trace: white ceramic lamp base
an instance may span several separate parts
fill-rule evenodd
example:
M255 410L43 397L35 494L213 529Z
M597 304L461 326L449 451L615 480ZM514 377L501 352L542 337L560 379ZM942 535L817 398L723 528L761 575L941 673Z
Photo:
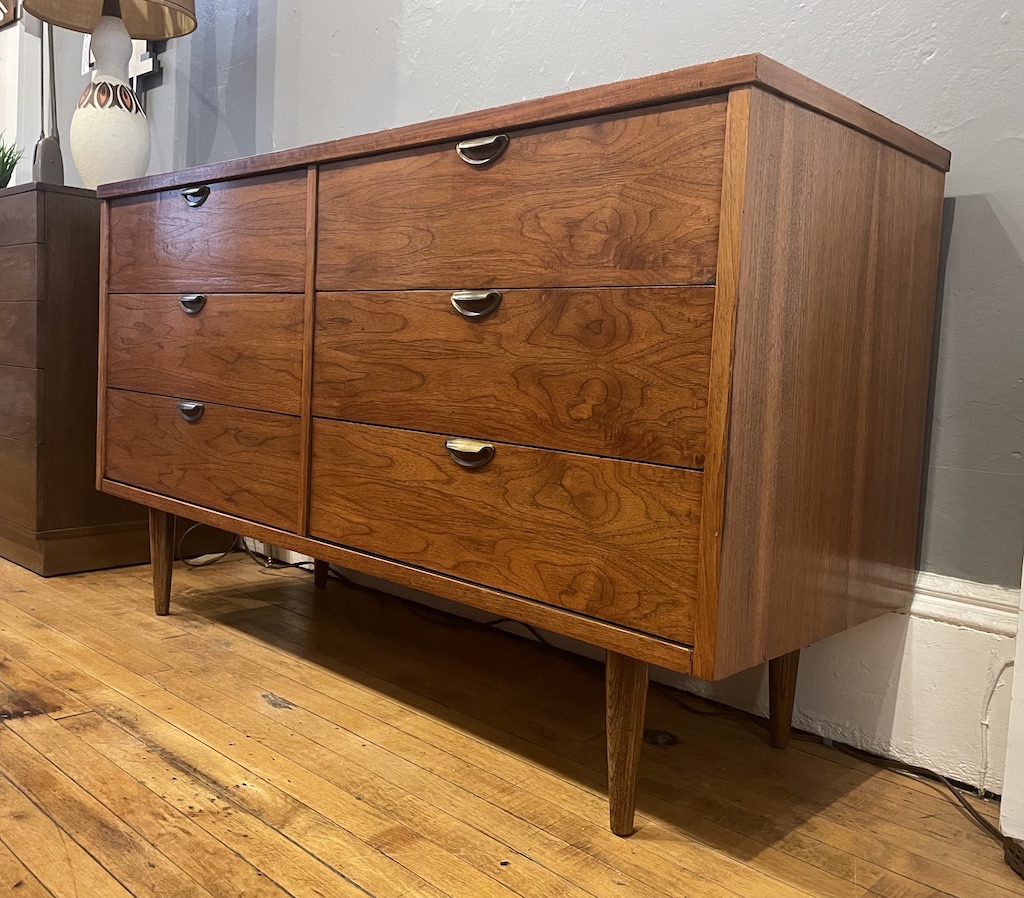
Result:
M132 50L131 39L122 21L117 17L103 16L93 31L91 46L97 63L92 80L83 93L72 120L70 138L72 154L81 179L87 188L95 189L99 184L142 177L148 169L151 148L148 120L136 95L128 83L128 66Z

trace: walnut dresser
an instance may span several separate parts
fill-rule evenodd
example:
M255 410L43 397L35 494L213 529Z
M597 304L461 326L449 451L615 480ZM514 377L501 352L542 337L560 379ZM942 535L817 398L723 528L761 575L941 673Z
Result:
M787 742L800 647L904 605L913 584L946 150L763 56L751 55L511 106L100 188L103 200L99 488L150 507L156 609L166 614L170 595L169 516L180 514L302 552L333 563L581 639L607 649L608 756L612 830L631 833L649 661L711 680L769 661L773 745Z
M56 185L31 183L0 190L0 471L0 556L45 576L148 561L146 509L96 491L94 477L96 344L98 260L96 250L100 226L100 204L94 192Z

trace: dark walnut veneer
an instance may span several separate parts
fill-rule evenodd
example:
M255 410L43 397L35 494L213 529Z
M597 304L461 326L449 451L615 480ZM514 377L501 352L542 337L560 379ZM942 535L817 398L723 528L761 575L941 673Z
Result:
M167 515L178 513L315 556L319 586L328 561L587 641L608 650L608 742L612 829L631 833L648 662L713 680L771 661L772 745L787 743L800 648L905 604L913 586L943 184L950 157L941 147L762 56L748 56L435 122L104 187L98 484L104 491L150 505L156 611L167 614L171 589ZM501 134L487 146L505 150L488 165L470 165L456 154L457 142ZM179 190L205 185L203 202L190 206Z

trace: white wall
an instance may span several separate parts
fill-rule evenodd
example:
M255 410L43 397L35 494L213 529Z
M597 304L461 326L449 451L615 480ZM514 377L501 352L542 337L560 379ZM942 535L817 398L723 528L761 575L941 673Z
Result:
M20 25L14 25L0 31L0 133L4 134L5 141L9 143L16 138L18 125L18 104L19 66Z

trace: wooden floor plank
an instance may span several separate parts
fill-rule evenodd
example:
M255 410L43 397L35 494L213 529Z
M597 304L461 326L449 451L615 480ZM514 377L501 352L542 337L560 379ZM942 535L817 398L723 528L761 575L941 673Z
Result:
M4 843L0 834L0 895L16 895L20 898L52 898L52 894L13 853Z
M57 898L81 898L86 895L108 898L131 898L131 893L127 890L46 813L15 786L4 774L0 772L0 842Z
M607 833L600 668L502 634L485 631L338 584L314 592L309 574L290 570L263 571L245 559L201 569L176 569L171 616L153 618L148 566L45 580L0 562L0 686L10 711L28 707L36 712L3 722L24 749L0 744L30 780L50 768L70 781L79 804L93 802L209 894L302 895L404 896L636 898L768 898L922 898L1024 895L988 843L940 792L817 745L797 743L787 752L768 752L760 728L745 716L697 717L652 694L649 724L676 732L678 746L644 749L637 835L624 841ZM217 891L215 857L253 876L248 892ZM0 834L12 862L35 876L34 867ZM75 836L57 827L50 838ZM145 895L145 884L125 883Z
M169 664L176 662L180 668L191 654L204 660L194 661L184 669L209 682L215 681L222 685L230 681L230 675L218 674L220 670L245 668L249 663L245 655L237 655L232 658L217 654L217 647L208 645L205 650L188 652L187 643L176 641L165 648L174 654L164 655ZM731 888L740 890L740 894L762 894L767 890L779 895L788 894L788 889L783 883L765 878L757 871L738 871L734 862L709 863L716 855L707 853L703 864L707 876ZM589 824L591 829L598 833L598 840L605 838L622 845L607 832L605 823L606 807L602 798L595 810L597 821ZM279 680L271 683L293 697L299 693L294 690L302 691L305 697L316 696L310 690L306 690L297 680ZM687 868L685 863L680 863L676 868L671 884L661 884L673 895L683 886L682 880ZM253 694L251 704L255 712L265 714L274 712L258 694ZM324 743L338 741L336 726L331 721L324 733ZM465 811L468 819L479 819L481 809L470 801ZM194 694L190 699L208 709L213 699L210 695L198 696ZM698 883L693 884L698 894L711 895L713 888L710 883ZM146 650L161 658L161 647L152 640L144 643ZM170 673L164 677L154 678L173 690L176 674ZM275 713L291 716L302 714L303 709L290 707L293 702L288 701L289 708ZM391 757L392 763L399 760L395 754L381 756L382 764L375 765L375 769L384 770L387 766L387 759ZM410 768L406 767L397 777L409 787L411 780ZM265 678L268 673L265 669L252 674L252 666L248 665L250 674L254 679ZM316 726L315 718L308 721L302 728L305 733ZM599 890L601 884L589 880L586 887ZM228 691L235 694L242 690L235 682ZM360 743L365 752L374 748L373 743ZM567 846L563 843L556 849L562 858ZM593 858L585 868L598 866L598 860ZM534 845L531 855L538 860L538 846ZM697 860L691 857L683 859L692 865ZM509 788L511 794L525 794ZM736 882L739 875L743 878L743 883ZM831 890L828 894L841 894ZM360 788L360 792L366 792L366 788ZM447 803L435 800L435 804ZM559 816L565 815L563 811L559 811ZM464 796L469 796L468 789Z
M162 740L162 733L142 729L125 711L120 716L127 730L96 713L61 720L60 724L136 778L166 802L186 813L193 821L295 896L360 896L368 893L377 898L396 898L407 895L440 898L442 894L392 864L377 863L374 853L357 840L347 838L333 822L278 800L279 796L242 770L223 770L224 765L204 758L201 752L180 751L182 740Z
M244 733L308 766L313 765L334 783L373 801L377 808L418 831L429 833L444 846L482 869L496 851L517 854L513 846L531 838L530 858L509 865L520 874L508 883L524 895L544 894L577 895L573 881L595 896L621 894L624 885L632 895L745 895L764 884L781 896L790 892L784 884L753 874L738 883L735 866L722 863L717 870L705 860L704 878L689 874L686 867L677 868L670 893L655 890L590 856L581 856L570 882L552 870L566 865L573 850L567 843L535 830L504 808L479 797L473 789L460 787L357 734L307 711L284 696L260 691L261 687L230 683L231 699L221 696L200 681L176 671L155 677L166 687L239 727ZM435 811L447 807L465 826L454 826ZM545 876L522 876L535 864L545 867ZM287 719L287 723L259 720L262 716ZM222 677L217 686L224 688L226 681ZM244 705L238 699L249 696ZM485 832L494 839L481 838ZM284 695L297 695L288 689Z
M601 799L599 805L600 811L599 809L599 814L603 815L605 811L605 807L603 803L603 799ZM874 869L875 872L880 872L879 868L873 868L869 865L862 864L861 866L868 866L869 870ZM330 688L329 684L326 688Z
M861 859L862 862L860 866L867 867L869 871L880 872L884 868L880 868L865 860ZM593 754L596 759L595 766L598 766L601 762L601 754L596 750ZM346 660L349 660L349 655L346 654Z
M915 877L922 879L925 885L936 887L951 878L956 883L962 876L956 865L958 848L951 845L946 848L946 863L935 862L927 853L905 851L901 830L891 834L890 841L878 841L874 827L869 836L831 825L830 820L813 817L814 835L826 844L844 851L854 846L857 850L856 856L873 870L885 870L905 862ZM751 774L750 752L762 752L759 756L768 770L755 770L761 781L776 784L776 779L799 779L787 769L785 753L769 752L759 744L746 746L738 753L741 763L737 765L732 777L737 783ZM342 652L348 663L359 649L342 639L330 640L330 628L321 621L317 632L315 653L308 645L292 641L292 645L306 653L322 654L321 649L328 649L331 653ZM557 747L564 752L573 752L576 757L588 759L593 770L600 770L603 765L603 749L592 744L589 751L575 748L566 741ZM1004 886L1012 876L1000 866L986 867L996 895L1001 882ZM688 746L699 759L706 750L706 746ZM251 614L233 617L232 624L253 619ZM546 747L557 737L553 732L540 741ZM974 880L965 876L964 886L969 896ZM787 817L794 817L794 808L800 805L798 799L794 805L786 808ZM404 677L400 674L391 680L404 683ZM646 779L651 779L650 765L646 765ZM288 622L286 629L295 630L294 622ZM288 641L275 630L275 634L283 643ZM264 611L260 620L264 620L269 612ZM887 822L877 818L879 826Z
M0 727L0 769L17 788L39 807L44 807L52 820L66 832L74 834L75 841L122 883L131 882L133 895L143 898L213 898L208 892L160 853L153 844L145 840L19 736L18 731L28 718L17 718Z
M286 898L288 893L273 883L267 876L196 824L188 814L166 802L102 754L89 746L58 722L42 714L24 718L11 726L28 744L41 753L110 811L163 854L210 895L228 898Z

